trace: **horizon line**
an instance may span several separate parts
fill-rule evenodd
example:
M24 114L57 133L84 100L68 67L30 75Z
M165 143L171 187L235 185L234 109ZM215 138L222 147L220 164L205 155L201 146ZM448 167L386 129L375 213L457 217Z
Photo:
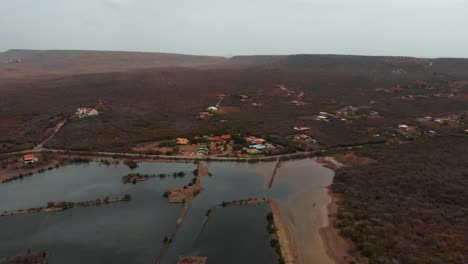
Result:
M289 56L306 55L315 56L320 55L327 56L349 56L372 57L405 57L409 58L430 59L468 59L468 57L461 57L439 56L422 56L400 55L380 55L358 54L332 53L300 53L278 54L246 54L228 55L202 54L182 53L170 52L152 51L130 50L115 50L93 49L55 49L57 48L49 49L42 49L20 48L11 48L0 52L1 53L5 53L11 51L60 51L97 52L116 52L139 53L147 53L164 54L177 55L194 56L217 57L222 57L228 59L236 57L241 57L266 56L264 57L272 56L270 57L279 56L277 57L285 56Z

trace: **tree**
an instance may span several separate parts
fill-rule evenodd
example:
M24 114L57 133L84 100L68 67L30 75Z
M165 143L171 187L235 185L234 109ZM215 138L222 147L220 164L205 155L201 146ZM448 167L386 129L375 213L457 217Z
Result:
M126 165L131 169L134 169L138 167L138 163L132 160L125 160L124 163Z

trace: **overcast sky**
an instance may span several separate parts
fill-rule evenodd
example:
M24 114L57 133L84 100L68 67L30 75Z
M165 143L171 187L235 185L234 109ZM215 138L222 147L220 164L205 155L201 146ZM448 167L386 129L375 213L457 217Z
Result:
M320 54L398 55L428 57L468 57L468 0L78 0L0 0L0 51L16 48L33 49L76 49L146 51L227 56L245 54L295 54L299 53Z

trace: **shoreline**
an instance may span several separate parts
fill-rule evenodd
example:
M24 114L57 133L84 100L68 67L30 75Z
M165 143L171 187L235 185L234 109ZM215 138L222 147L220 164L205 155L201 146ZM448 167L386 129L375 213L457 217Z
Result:
M297 249L292 238L291 233L287 225L282 216L279 208L275 201L271 200L269 201L273 216L275 228L276 228L276 235L278 239L281 251L282 256L286 264L293 264L297 263Z
M326 249L326 253L334 263L339 264L345 264L349 263L355 259L355 257L348 253L354 248L352 242L348 240L341 236L338 228L336 228L335 223L337 218L337 214L339 199L333 192L330 187L327 186L328 194L331 198L330 203L326 206L327 212L327 218L328 222L327 225L319 229L319 233L322 241L324 244Z

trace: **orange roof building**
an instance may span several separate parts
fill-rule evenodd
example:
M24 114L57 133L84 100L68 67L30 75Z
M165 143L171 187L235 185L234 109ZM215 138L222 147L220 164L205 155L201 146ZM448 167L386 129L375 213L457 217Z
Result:
M220 137L224 140L230 140L232 138L230 134L225 134L227 135L223 135Z
M189 139L185 138L177 138L176 141L177 144L180 145L186 145L190 143Z

